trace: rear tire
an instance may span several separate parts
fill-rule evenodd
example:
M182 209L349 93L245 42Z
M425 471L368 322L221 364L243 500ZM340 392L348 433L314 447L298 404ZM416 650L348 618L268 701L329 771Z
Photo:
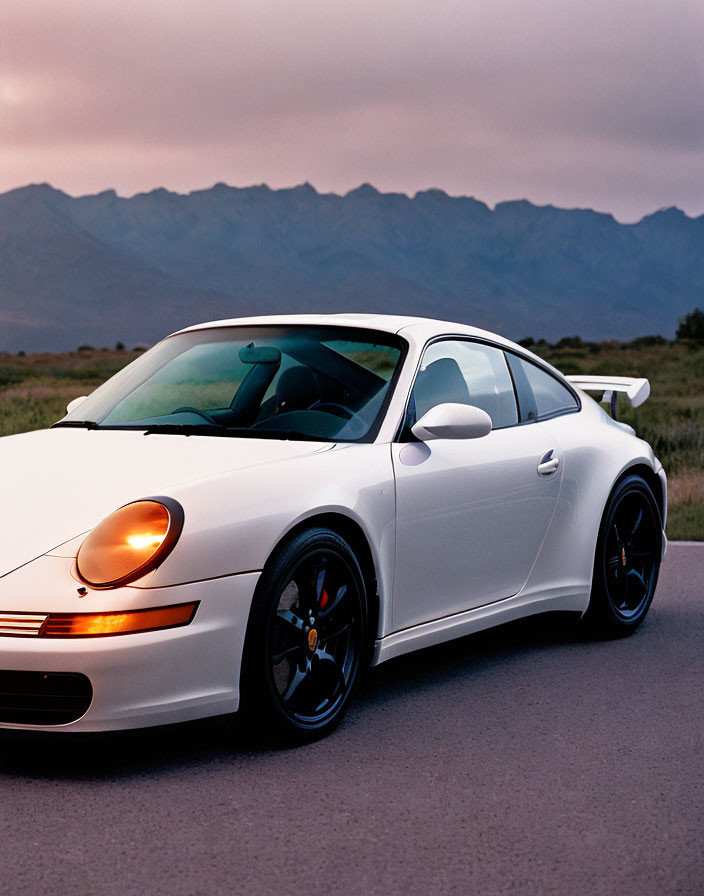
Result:
M360 566L351 548L337 532L323 528L312 528L296 535L277 550L266 565L256 589L247 630L241 676L241 713L255 730L288 742L305 742L327 735L339 724L358 685L367 641L367 606L365 585Z
M629 475L617 485L610 497L603 515L596 548L591 597L584 621L593 634L603 637L622 637L636 630L646 616L655 592L662 554L662 526L659 508L650 488L644 479L637 475Z

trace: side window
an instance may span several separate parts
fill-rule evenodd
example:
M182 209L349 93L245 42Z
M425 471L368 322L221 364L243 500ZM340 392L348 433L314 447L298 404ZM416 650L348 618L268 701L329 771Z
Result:
M558 379L532 363L507 352L508 362L515 382L522 422L540 419L579 409L578 404L573 395Z
M514 425L518 422L518 414L513 387L503 352L490 346L463 340L444 340L431 344L426 351L412 392L407 423L407 427L411 425L430 409L436 405L449 402L474 405L486 411L492 419L493 429Z

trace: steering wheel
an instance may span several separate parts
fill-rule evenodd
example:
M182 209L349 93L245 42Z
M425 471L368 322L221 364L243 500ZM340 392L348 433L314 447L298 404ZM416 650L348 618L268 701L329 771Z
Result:
M308 410L322 410L330 408L334 411L337 411L336 416L341 416L347 419L351 419L355 416L356 412L341 404L333 402L324 401L320 401L313 404ZM342 414L339 413L341 410Z
M182 406L170 412L172 414L186 412L195 414L214 426L220 426L217 421L205 412L197 408L189 406Z

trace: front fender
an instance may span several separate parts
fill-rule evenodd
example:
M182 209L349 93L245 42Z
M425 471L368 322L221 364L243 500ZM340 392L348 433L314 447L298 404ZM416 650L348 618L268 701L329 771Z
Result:
M133 585L145 588L160 587L261 570L276 546L287 533L307 519L326 513L337 513L348 517L362 529L371 549L381 595L390 593L393 568L395 529L395 499L393 474L389 444L338 445L329 451L237 472L218 475L172 489L169 494L181 503L185 512L183 532L175 549L156 570Z

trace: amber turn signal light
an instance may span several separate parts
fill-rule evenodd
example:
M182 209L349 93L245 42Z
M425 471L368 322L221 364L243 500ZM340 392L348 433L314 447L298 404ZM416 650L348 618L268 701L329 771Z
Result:
M50 613L40 632L40 637L71 638L131 634L188 625L192 620L198 606L198 602L122 612L114 612L98 614L90 613Z
M86 537L79 550L76 563L79 577L88 584L99 588L118 587L141 577L161 563L174 547L182 530L184 515L181 505L171 498L158 497L136 501L122 507L101 521Z

